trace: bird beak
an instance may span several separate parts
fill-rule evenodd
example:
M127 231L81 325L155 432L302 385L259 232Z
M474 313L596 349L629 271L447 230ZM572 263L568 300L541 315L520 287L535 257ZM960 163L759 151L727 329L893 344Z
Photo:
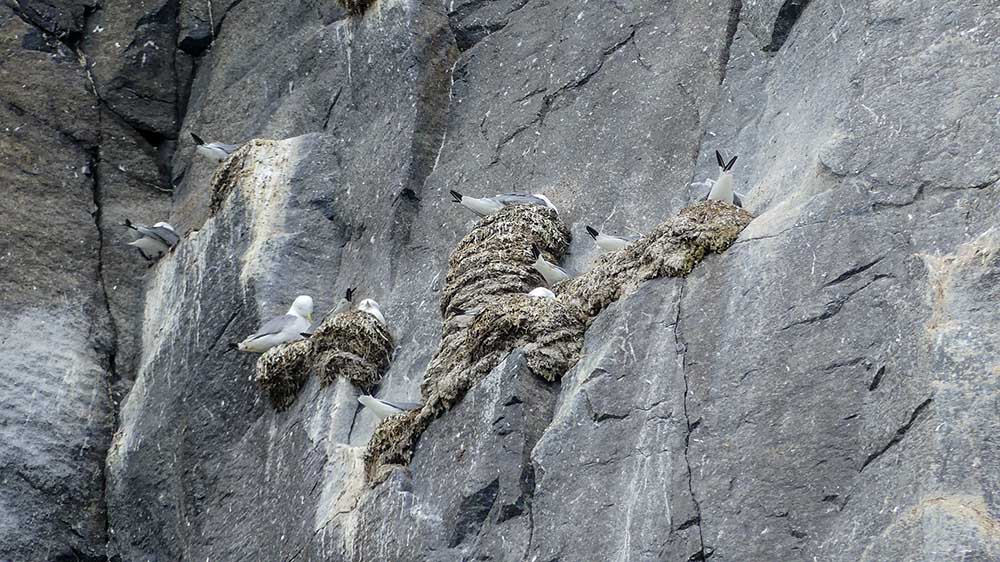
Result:
M307 320L311 322L313 321L313 316L311 312L307 315Z

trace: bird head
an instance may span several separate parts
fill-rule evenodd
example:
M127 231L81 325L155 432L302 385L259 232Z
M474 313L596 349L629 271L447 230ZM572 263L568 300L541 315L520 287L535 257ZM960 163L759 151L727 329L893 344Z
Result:
M384 317L380 310L378 303L372 299L364 299L359 303L358 308L359 311L366 313L376 318L381 323L385 326L386 322Z
M549 289L545 287L537 287L527 294L532 297L543 298L547 298L554 299L556 295Z
M300 295L294 300L288 314L294 314L312 322L313 304L313 299L307 295Z
M546 196L540 193L535 193L534 196L544 201L547 207L558 213L558 209L554 205Z

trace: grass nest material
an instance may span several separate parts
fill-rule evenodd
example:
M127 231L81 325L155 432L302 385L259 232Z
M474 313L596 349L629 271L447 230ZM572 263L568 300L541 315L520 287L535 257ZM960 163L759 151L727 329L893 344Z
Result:
M337 0L337 3L350 14L353 16L362 16L375 2L375 0Z
M559 298L567 298L580 306L587 317L592 318L613 302L636 291L646 281L657 278L686 276L708 253L721 253L730 247L753 218L748 212L736 206L718 201L710 200L695 204L682 210L676 217L667 220L651 232L621 250L602 255L587 273L559 284Z
M537 247L554 263L568 248L571 235L554 210L536 205L518 205L505 208L494 214L486 217L467 235L461 240L449 259L447 276L441 304L442 313L446 319L458 308L469 309L485 303L492 296L517 293L525 293L545 282L532 266L532 245Z
M371 315L357 311L349 311L327 317L310 338L281 345L267 351L258 359L253 379L269 398L276 410L283 410L293 403L299 391L306 381L310 373L314 372L319 376L321 385L325 386L340 376L367 391L378 385L388 369L395 343L389 331Z
M311 346L307 340L300 340L275 347L262 354L258 359L253 380L267 395L276 410L283 410L293 403L299 391L308 379L310 362Z
M365 390L369 390L377 386L388 369L394 347L394 341L388 330L370 314L358 311L348 311L327 318L314 332L309 341L312 343L312 358L322 385L327 385L337 377L343 377Z
M421 388L424 404L421 409L385 419L375 430L365 457L366 478L372 487L385 479L395 465L408 465L419 437L432 421L457 404L478 381L483 379L516 347L524 350L529 367L537 375L551 381L558 379L578 361L586 325L604 308L616 300L637 290L644 281L660 277L687 275L707 253L726 251L753 217L736 206L708 200L685 209L625 249L603 255L589 272L559 284L555 300L528 297L525 293L538 284L538 276L531 266L530 248L533 243L553 261L566 250L570 236L554 212L540 207L510 207L483 220L459 245L452 254L441 309L446 321L442 341L426 372ZM471 324L458 324L454 318L458 310L479 306L483 309Z

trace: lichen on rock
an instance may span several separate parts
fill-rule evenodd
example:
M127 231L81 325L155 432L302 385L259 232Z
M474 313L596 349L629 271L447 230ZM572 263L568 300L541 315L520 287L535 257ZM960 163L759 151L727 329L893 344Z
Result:
M305 339L277 346L262 354L258 359L253 380L264 392L268 397L276 410L283 410L293 403L299 391L308 379L311 347L310 343Z
M337 377L343 377L365 390L370 390L379 384L389 366L394 345L390 331L371 315L360 311L349 311L339 314L330 316L316 329L310 339L312 346L312 360L322 385L327 385Z

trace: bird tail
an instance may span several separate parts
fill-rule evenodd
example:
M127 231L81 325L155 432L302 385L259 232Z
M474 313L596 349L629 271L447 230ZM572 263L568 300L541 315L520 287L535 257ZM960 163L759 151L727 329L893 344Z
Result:
M596 240L599 234L599 232L595 229L589 226L586 226L586 229L589 235Z
M450 190L450 193L453 198L453 202L459 203L463 202L462 201L463 196L458 192L454 190Z
M190 134L196 144L200 146L205 144L205 142L197 135L195 133L191 132Z

